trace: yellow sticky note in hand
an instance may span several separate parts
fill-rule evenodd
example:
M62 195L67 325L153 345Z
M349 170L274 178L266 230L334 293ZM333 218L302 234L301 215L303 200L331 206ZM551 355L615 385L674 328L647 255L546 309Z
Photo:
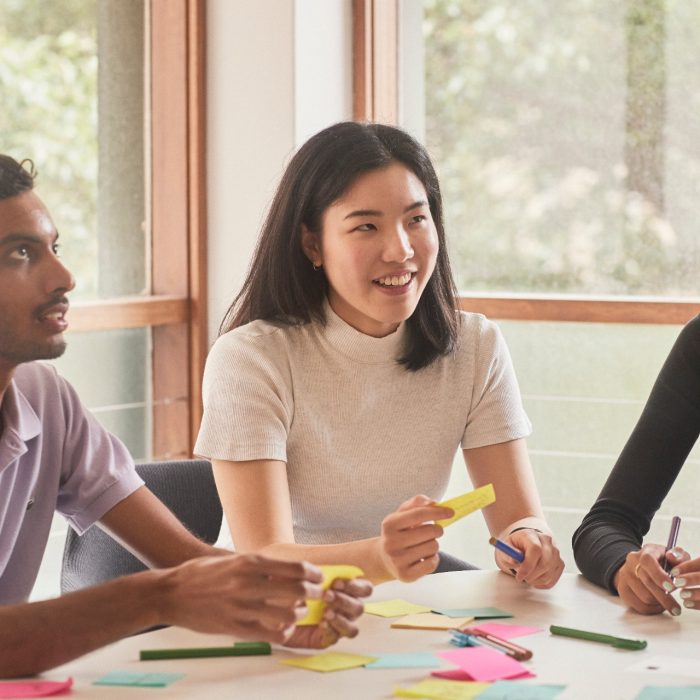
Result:
M327 652L321 654L281 660L280 663L283 664L320 672L329 672L359 667L364 666L377 660L377 657L365 656L347 653L337 652Z
M441 506L448 507L455 511L455 515L450 518L435 521L444 528L462 518L495 502L496 498L492 483L488 484L475 490L436 504Z
M352 579L364 576L363 570L356 566L352 565L321 565L320 568L323 574L322 589L327 590L336 579ZM306 616L296 623L298 625L314 625L321 622L326 605L324 601L320 600L307 600L306 604L308 612Z

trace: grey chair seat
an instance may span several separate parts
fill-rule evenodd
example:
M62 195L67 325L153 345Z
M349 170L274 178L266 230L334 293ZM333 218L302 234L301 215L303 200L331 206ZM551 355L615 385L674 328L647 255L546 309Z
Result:
M211 544L217 540L223 517L222 507L217 492L210 462L203 460L184 460L147 463L137 465L136 469L148 488L154 493L195 536ZM65 593L101 583L117 577L143 571L147 566L96 525L79 537L70 527L67 534L62 560L61 581L61 592Z

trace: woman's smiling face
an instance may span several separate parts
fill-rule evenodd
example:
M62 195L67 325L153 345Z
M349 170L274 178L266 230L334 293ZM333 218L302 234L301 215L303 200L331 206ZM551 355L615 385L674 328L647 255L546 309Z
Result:
M386 167L361 175L342 196L324 212L320 237L303 227L302 245L307 256L317 266L322 265L329 285L329 303L336 314L360 332L377 337L387 336L413 314L435 266L439 242L424 186L415 174L401 163L395 162Z

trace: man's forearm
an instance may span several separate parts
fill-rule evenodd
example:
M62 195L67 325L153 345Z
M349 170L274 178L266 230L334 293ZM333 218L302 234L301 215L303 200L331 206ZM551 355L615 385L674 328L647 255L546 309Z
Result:
M148 571L68 594L59 598L39 602L0 607L0 677L14 677L35 674L64 663L119 639L154 625L163 623L161 609L161 572Z

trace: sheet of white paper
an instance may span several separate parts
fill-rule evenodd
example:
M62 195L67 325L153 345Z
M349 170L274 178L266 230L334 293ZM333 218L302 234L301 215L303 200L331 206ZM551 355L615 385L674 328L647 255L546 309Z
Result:
M638 662L625 669L628 672L634 672L655 675L672 675L696 678L700 678L700 667L697 663L697 659L688 657L662 656L655 656Z

